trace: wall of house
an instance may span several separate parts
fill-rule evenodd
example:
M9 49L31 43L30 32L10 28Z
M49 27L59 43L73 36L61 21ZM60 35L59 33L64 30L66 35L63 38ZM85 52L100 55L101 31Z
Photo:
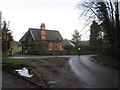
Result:
M59 42L59 46L58 44L59 48L59 50L63 50L62 46L62 42Z
M49 41L49 50L58 50L56 49L61 50L63 50L62 43L63 42L59 42L57 47L56 43L51 41L50 43Z
M54 44L54 42L49 42L49 50L53 50Z

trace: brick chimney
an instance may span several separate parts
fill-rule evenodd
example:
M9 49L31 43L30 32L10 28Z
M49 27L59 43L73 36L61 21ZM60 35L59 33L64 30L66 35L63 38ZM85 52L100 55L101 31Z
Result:
M40 30L40 37L43 41L44 39L45 41L46 37L45 24L43 23L41 23Z

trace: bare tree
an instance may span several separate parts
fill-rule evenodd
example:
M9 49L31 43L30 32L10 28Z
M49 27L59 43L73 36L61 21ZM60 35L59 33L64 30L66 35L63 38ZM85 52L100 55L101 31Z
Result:
M114 56L118 59L120 58L120 28L119 30L120 26L119 10L119 4L118 0L101 0L104 2L98 2L98 0L89 0L89 2L80 3L79 2L77 6L80 10L82 6L82 8L84 11L82 15L87 16L88 16L89 21L91 19L98 19L99 22L103 22L102 23L103 26L102 26L104 29L104 31L106 34L107 39L109 42L110 47L112 55L114 52Z

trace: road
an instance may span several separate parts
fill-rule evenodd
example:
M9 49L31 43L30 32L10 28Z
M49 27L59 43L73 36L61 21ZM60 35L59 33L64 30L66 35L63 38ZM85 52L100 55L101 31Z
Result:
M115 69L113 69L102 64L95 62L91 61L90 58L93 55L81 55L80 57L76 56L58 56L61 57L68 57L72 60L69 61L69 63L73 71L77 76L78 78L79 76L80 81L82 81L85 88L118 88L119 84L118 86L119 83L118 78L120 75L120 74L118 74L119 72ZM29 59L34 58L39 58L54 57L52 56L27 56L27 57L25 56L23 57L9 57L12 58L28 58L26 59L31 58Z
M81 80L84 82L84 87L87 88L118 88L118 71L109 67L106 67L105 65L98 63L92 62L90 59L91 55L84 55L80 57L75 56L77 57L72 57L70 61L70 66L71 64L72 69L77 75L80 79Z

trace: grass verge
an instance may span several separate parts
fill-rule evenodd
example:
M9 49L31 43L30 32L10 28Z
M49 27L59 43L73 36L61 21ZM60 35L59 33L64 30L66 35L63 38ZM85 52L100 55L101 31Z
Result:
M120 61L117 60L109 56L105 56L99 55L98 56L94 56L92 57L93 59L103 63L104 64L114 68L120 69Z
M15 73L17 73L13 71L17 69L23 69L21 68L26 67L28 69L29 73L29 74L33 74L33 77L29 79L32 81L38 84L39 84L44 87L46 85L41 85L44 83L41 83L41 74L42 73L38 72L38 70L31 65L30 62L26 61L28 60L22 59L13 59L9 58L6 58L2 59L2 66L3 68L1 69L6 70L10 72ZM27 77L27 79L28 79L28 78Z
M15 69L19 68L28 67L29 66L29 62L25 61L27 60L21 59L15 59L7 58L3 58L2 61L2 65L3 69Z
M2 60L2 64L3 63L16 64L28 64L28 62L26 60L22 59L15 59L7 58L3 58Z
M65 64L68 60L68 58L62 57L49 57L44 59L50 62L54 63L58 66L64 66Z

